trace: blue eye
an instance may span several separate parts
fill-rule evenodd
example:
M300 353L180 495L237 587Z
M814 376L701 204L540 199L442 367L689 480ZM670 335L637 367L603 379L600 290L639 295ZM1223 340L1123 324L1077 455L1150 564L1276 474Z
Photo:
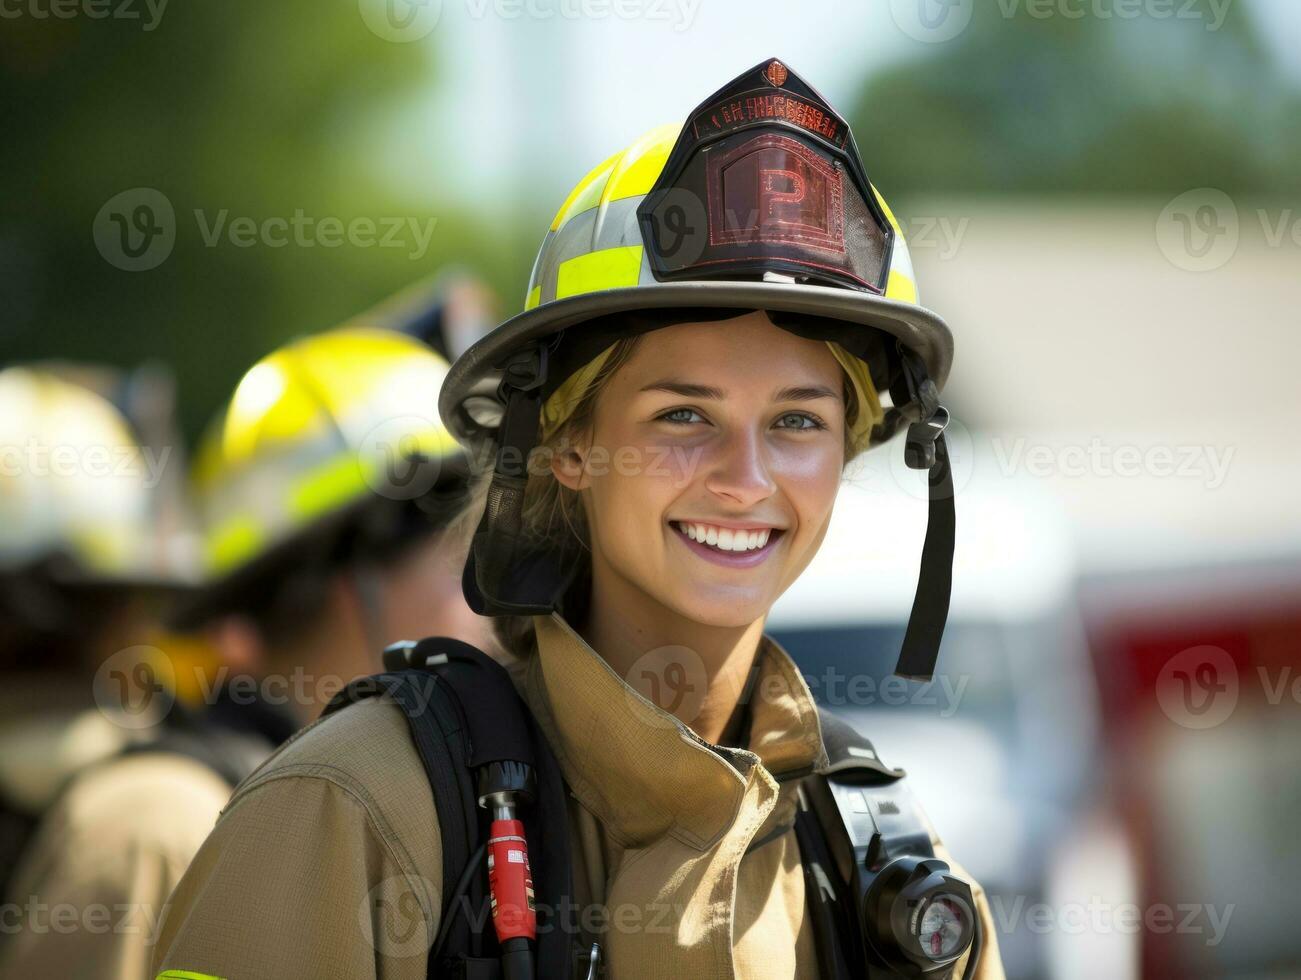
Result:
M692 408L676 408L664 413L657 417L660 420L680 425L692 424L696 421L703 421L703 417Z
M825 429L826 425L819 419L807 413L794 412L781 415L777 421L778 427L783 428L802 430L813 429Z

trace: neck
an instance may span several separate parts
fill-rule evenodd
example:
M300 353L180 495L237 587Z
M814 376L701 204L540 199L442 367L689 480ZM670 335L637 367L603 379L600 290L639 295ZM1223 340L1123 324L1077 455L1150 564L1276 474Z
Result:
M758 651L764 624L763 618L738 627L714 627L686 618L661 604L594 558L591 601L586 622L577 630L589 644L629 685L692 728L703 740L720 745L725 734L735 734L739 706Z
M368 610L350 593L348 584L341 580L336 582L330 599L315 622L306 625L294 640L282 648L268 651L267 659L268 673L289 679L290 695L287 706L300 725L306 725L317 718L331 695L353 680L382 670L382 651L375 648L374 629L367 626ZM294 681L294 677L302 677L301 683Z

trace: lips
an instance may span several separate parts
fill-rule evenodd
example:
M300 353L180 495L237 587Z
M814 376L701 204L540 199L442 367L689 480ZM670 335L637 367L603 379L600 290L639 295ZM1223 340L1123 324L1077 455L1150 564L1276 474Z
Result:
M766 559L784 533L784 529L763 525L732 527L696 521L671 521L671 525L677 538L687 547L699 556L713 563L734 568L748 568L759 564Z

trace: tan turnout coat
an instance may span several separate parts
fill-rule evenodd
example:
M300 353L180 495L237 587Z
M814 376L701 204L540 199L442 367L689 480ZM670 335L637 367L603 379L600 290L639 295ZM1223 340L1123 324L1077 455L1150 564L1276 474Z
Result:
M796 782L781 779L825 760L815 703L791 659L768 639L760 649L758 690L777 693L752 699L748 750L708 746L677 720L634 692L560 617L536 617L539 651L516 673L517 684L555 751L577 806L571 804L575 886L583 923L603 949L605 976L621 980L814 979L817 961L795 834L789 829L797 803ZM428 781L399 707L374 698L326 717L300 734L241 785L173 895L153 961L159 976L184 976L424 980L428 948L438 929L442 867L436 813ZM977 892L988 937L977 980L1003 977L987 903Z

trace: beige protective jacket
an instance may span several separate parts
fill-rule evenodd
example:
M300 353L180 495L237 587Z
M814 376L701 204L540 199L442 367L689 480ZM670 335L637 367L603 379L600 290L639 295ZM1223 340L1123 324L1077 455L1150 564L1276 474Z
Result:
M39 691L7 691L0 734L0 792L15 811L44 816L13 871L0 912L0 979L73 978L80 980L136 980L147 976L165 901L230 795L231 787L204 764L179 756L160 753L113 758L125 745L126 733L97 711L44 703Z
M779 779L825 760L815 704L795 665L775 644L765 640L751 709L749 750L708 747L680 722L637 694L559 616L535 618L540 650L517 674L517 684L556 753L575 800L571 830L580 921L602 946L606 977L616 980L814 979L817 963L796 838L790 827L797 801L796 783ZM153 964L158 977L424 979L428 949L438 928L442 869L435 807L425 773L399 707L375 698L326 717L299 735L242 784L172 896ZM977 893L988 939L976 976L981 980L1002 978L992 920L982 893Z

